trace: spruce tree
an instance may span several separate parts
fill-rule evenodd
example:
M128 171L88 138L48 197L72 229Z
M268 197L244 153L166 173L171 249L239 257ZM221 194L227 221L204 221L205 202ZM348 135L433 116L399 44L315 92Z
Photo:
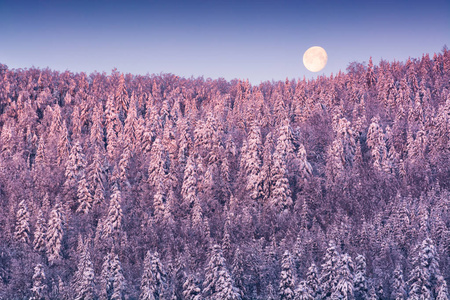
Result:
M331 297L333 299L341 299L350 300L354 299L353 288L353 284L354 280L353 275L353 263L351 257L347 254L343 254L340 259L339 266L338 275L338 279L337 284L333 293Z
M225 260L222 254L222 250L219 245L214 245L211 254L208 264L205 271L205 280L203 284L203 293L205 298L213 300L236 300L241 299L240 295L236 288L232 285L232 279L225 265Z
M183 285L183 299L186 300L202 300L201 290L198 285L198 283L195 276L191 274L187 276L187 278Z
M368 293L366 274L366 260L364 256L362 255L358 255L355 259L355 268L354 287L354 291L355 299L358 300L366 300L368 296L367 291Z
M45 252L46 242L46 225L42 210L40 208L39 210L36 223L34 235L33 246L34 250L35 250L42 253Z
M395 269L393 274L392 285L392 291L391 295L392 299L397 300L404 300L406 297L406 290L405 283L403 277L403 272L400 266L401 265L397 265Z
M75 295L75 299L79 300L86 299L93 299L95 295L94 292L94 273L93 264L90 257L90 253L88 247L89 244L87 240L84 244L81 238L79 243L81 243L81 251L77 271L74 277L75 279L73 286L73 291Z
M25 200L22 200L19 204L19 206L16 215L15 237L16 240L21 243L29 243L30 241L30 221L29 219L30 217L27 205L26 206Z
M322 294L323 299L329 299L335 290L338 283L339 271L339 265L340 257L336 249L334 241L331 241L329 244L325 254L324 261L322 265L322 269L320 278L320 282Z
M280 285L279 290L280 300L293 300L295 295L294 291L295 287L294 279L292 269L292 259L290 254L288 250L286 250L283 255L282 260L280 281Z
M48 259L51 265L52 264L58 261L61 257L62 246L62 242L64 231L62 210L61 206L58 201L50 214L50 217L46 234L46 250Z
M154 300L159 299L159 292L156 285L156 281L154 277L154 275L151 269L152 265L152 261L151 260L152 256L149 250L147 253L144 260L144 271L141 279L140 292L139 300Z
M36 265L34 269L34 273L32 278L32 282L33 284L31 289L32 295L30 299L31 300L40 300L47 299L47 292L48 287L46 283L46 278L43 265L39 263L39 264Z
M298 286L295 292L295 295L294 300L314 300L313 293L313 292L308 285L306 281L301 281Z

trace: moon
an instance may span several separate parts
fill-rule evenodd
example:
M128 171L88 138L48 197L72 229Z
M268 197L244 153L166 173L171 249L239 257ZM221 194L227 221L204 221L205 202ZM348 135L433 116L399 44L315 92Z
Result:
M314 72L318 72L320 71L326 66L328 57L326 52L322 47L316 46L312 46L314 47L311 47L304 53L303 58L303 63L304 65L309 71Z

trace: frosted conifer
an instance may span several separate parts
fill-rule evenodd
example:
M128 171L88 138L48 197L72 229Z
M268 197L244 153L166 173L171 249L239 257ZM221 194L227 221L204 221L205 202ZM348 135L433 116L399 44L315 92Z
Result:
M81 251L77 271L75 277L74 275L75 281L73 284L73 290L75 294L75 299L79 300L86 299L94 299L94 273L93 264L91 260L90 255L88 248L88 242L83 243L83 242L80 238L81 244Z
M183 299L188 300L202 300L201 290L198 286L198 284L195 277L191 274L187 277L187 278L183 285Z
M18 210L16 214L16 218L15 235L16 240L21 243L29 243L30 239L30 226L29 219L30 217L27 205L26 206L25 200L22 200L19 204Z
M39 263L35 266L32 280L33 284L31 289L32 295L30 299L31 300L41 300L46 299L47 289L48 288L45 282L46 281L46 277L44 271L43 265Z
M40 208L39 210L36 223L36 228L34 234L34 239L33 244L34 250L38 251L39 252L45 252L46 242L46 225L42 210Z
M354 299L353 290L353 284L354 280L353 275L353 263L351 257L347 254L343 254L340 259L339 266L338 277L338 281L334 291L332 295L332 299L343 299L350 300Z
M391 295L392 299L397 300L404 300L406 297L406 292L405 283L403 277L403 272L399 265L397 265L395 269L393 274L392 285L392 291Z
M321 290L323 294L322 297L330 297L334 291L338 283L339 269L339 265L340 257L336 249L335 243L332 240L329 244L325 254L324 262L322 265L322 269L320 279Z
M222 254L222 250L219 245L214 245L212 251L210 259L205 271L205 280L203 284L204 288L203 291L205 298L213 300L236 300L241 299L240 295L237 290L232 283L232 279L225 265L225 260Z
M354 289L355 299L358 300L366 300L368 295L367 294L368 290L367 286L366 271L366 260L364 256L362 255L358 255L355 259L355 270L354 285Z
M55 262L60 259L61 255L62 242L64 230L63 225L63 220L62 209L59 203L58 202L51 212L46 235L47 244L46 242L46 248L48 259L51 265Z
M298 286L295 292L295 295L294 300L314 300L313 293L312 291L306 282L307 281L301 281Z
M139 300L154 300L159 299L159 292L157 288L155 279L151 269L152 264L151 260L152 256L149 250L145 256L144 263L144 269L143 274L141 280L140 293Z
M281 268L282 268L281 272L280 281L280 286L279 290L280 300L290 300L294 299L295 294L294 293L295 285L292 270L292 259L290 253L286 250L283 255Z

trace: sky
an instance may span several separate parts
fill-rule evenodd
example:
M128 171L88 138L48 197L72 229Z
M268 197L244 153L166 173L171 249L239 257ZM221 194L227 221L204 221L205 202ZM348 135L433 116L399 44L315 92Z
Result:
M94 71L110 73L113 68L125 73L140 74L172 73L178 76L235 79L249 79L254 85L264 81L309 78L345 71L350 62L368 62L370 56L375 64L381 59L403 61L409 57L418 59L425 53L440 52L445 44L450 47L450 0L430 0L426 1L404 0L389 1L383 0L328 0L286 1L184 0L148 1L84 0L73 1L67 0L0 0L0 63L5 64L10 68L48 67L55 70L90 73ZM304 68L302 60L303 54L310 46L322 46L328 53L328 63L322 71L313 73Z

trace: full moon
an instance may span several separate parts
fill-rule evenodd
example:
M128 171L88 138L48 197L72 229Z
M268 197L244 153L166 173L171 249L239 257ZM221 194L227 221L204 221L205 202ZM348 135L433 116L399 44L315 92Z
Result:
M314 72L318 72L324 68L327 63L327 54L325 50L321 47L317 46L313 46L306 51L303 56L303 63L304 65L309 71Z

